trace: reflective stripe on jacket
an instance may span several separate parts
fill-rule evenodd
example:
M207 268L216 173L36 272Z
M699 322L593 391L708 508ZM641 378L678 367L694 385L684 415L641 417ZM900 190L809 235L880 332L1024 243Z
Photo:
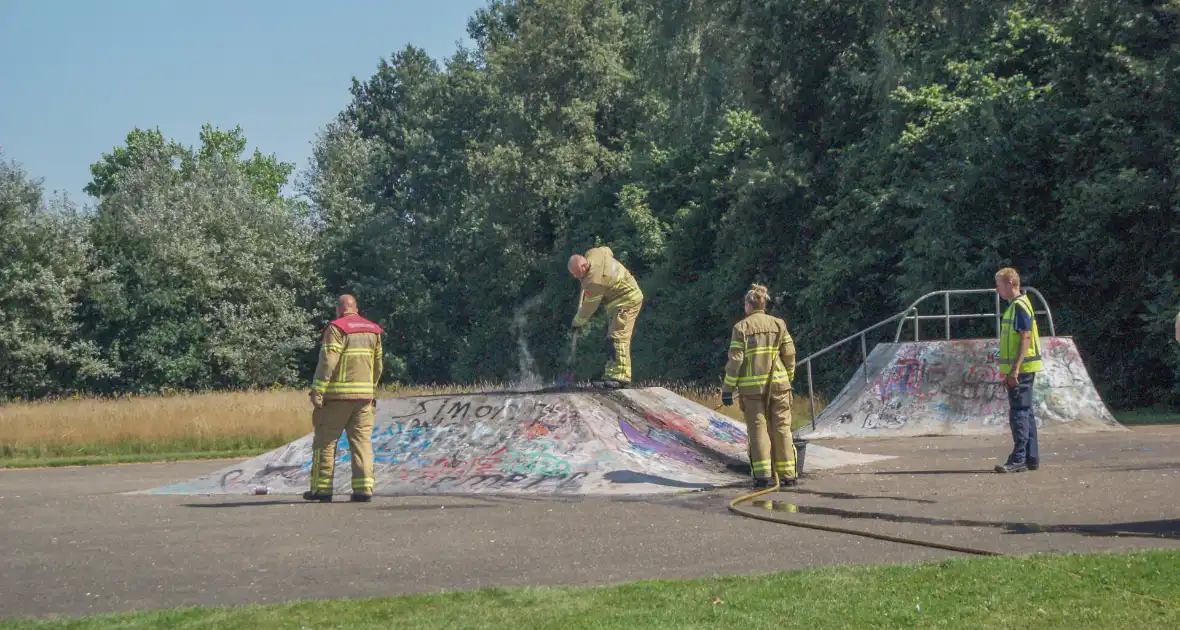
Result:
M728 392L737 391L744 396L761 396L770 376L769 383L771 391L792 390L791 381L794 377L796 355L793 340L782 319L768 315L763 310L754 310L747 317L733 326L728 351L728 358L722 391Z

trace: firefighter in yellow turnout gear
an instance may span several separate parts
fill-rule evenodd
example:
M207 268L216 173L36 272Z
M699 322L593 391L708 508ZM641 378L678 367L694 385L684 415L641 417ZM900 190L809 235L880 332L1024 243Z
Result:
M739 392L739 404L746 422L752 472L756 487L770 487L772 463L783 485L796 486L796 450L793 443L791 405L796 353L793 340L783 320L765 313L768 291L765 286L754 284L744 297L745 318L732 327L722 392L723 403L728 406L733 404L733 392Z
M609 320L608 335L611 345L612 355L605 367L602 380L595 384L608 388L622 388L630 384L632 377L632 368L630 354L630 344L636 321L643 305L644 295L632 274L614 258L610 247L601 246L588 250L585 256L575 254L570 258L567 266L571 274L580 281L582 294L581 305L571 324L576 329L584 326L600 306L604 304Z
M337 441L342 431L346 431L351 458L352 482L352 501L371 501L374 483L372 439L376 401L376 388L383 370L382 327L358 315L354 296L344 295L338 299L337 318L324 329L318 362L310 394L314 409L312 418L314 430L310 490L302 495L305 500L331 502Z

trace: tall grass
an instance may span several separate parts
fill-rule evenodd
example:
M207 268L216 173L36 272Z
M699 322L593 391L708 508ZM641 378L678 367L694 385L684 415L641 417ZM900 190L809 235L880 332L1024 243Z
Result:
M73 458L97 455L127 455L175 453L251 451L276 447L309 430L307 394L294 391L266 391L251 393L219 393L134 397L115 399L82 399L10 404L0 408L0 458Z
M0 406L0 459L7 465L82 463L246 455L275 448L311 431L311 407L305 390L250 391L109 398L87 398L15 403ZM723 407L717 389L679 383L645 383L641 386L663 386L690 400L741 421L739 406ZM488 383L463 386L392 387L381 392L382 397L503 391L504 386ZM793 424L797 427L811 421L807 398L795 398Z

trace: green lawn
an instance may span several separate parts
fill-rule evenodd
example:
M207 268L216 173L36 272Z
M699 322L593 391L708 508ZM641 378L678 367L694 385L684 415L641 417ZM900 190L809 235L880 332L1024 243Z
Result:
M1120 423L1126 425L1145 425L1168 424L1180 424L1180 413L1166 410L1150 409L1142 409L1138 410L1120 411L1112 413Z
M284 445L292 439L284 436L231 436L233 437L176 438L158 441L129 440L115 443L90 443L86 444L56 443L17 446L9 445L0 446L0 468L23 468L34 467L107 464L230 458L254 456Z
M271 449L236 449L238 450L219 451L215 450L194 452L177 451L177 452L120 453L100 455L55 456L41 458L35 457L22 457L0 458L0 469L6 469L75 466L110 465L117 464L186 461L193 460L226 459L252 457L266 452Z
M269 628L313 629L460 628L596 628L613 629L713 627L749 630L755 628L1003 628L1136 629L1180 627L1180 605L1150 600L1127 591L1173 602L1180 601L1180 549L1121 554L1063 555L960 559L928 564L866 567L835 567L751 577L731 577L689 581L656 581L597 588L498 589L382 599L320 601L224 609L195 608L110 615L73 620L0 622L0 630L31 628L124 629L161 627L259 630Z

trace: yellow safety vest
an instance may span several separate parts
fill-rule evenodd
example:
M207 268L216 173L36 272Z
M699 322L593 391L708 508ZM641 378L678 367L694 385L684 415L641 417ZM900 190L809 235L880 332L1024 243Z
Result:
M1026 294L1022 294L1010 303L1001 320L999 361L1001 374L1006 375L1010 373L1020 347L1021 339L1020 333L1014 330L1015 314L1015 309L1020 308L1028 313L1032 323L1030 343L1021 364L1021 373L1033 373L1041 371L1042 367L1041 347L1035 314L1031 301Z

